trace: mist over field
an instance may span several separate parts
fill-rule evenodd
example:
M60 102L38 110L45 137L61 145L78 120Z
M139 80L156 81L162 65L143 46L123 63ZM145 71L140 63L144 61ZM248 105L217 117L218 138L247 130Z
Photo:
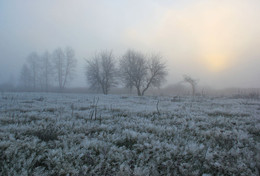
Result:
M81 176L97 175L116 176L223 176L229 175L246 176L260 176L260 170L260 35L260 0L254 0L136 0L115 0L111 1L101 0L46 0L42 1L24 0L0 0L0 175Z
M215 88L227 88L231 87L252 88L260 88L260 68L260 52L258 48L260 44L260 26L259 22L260 14L260 2L256 0L244 1L240 0L216 1L218 0L208 1L204 0L166 1L149 0L139 1L82 1L73 2L67 0L63 1L59 0L54 2L49 0L39 2L27 0L23 1L0 1L0 61L0 84L11 83L18 87L20 83L20 75L23 64L27 62L30 53L35 52L40 55L46 51L52 52L57 48L72 47L75 51L75 56L77 64L74 78L67 87L89 87L90 83L86 82L85 71L86 64L85 60L90 58L97 53L104 50L112 50L117 62L128 49L133 49L147 54L154 53L160 53L167 67L168 74L164 86L178 83L183 80L183 75L189 75L198 80L200 85Z

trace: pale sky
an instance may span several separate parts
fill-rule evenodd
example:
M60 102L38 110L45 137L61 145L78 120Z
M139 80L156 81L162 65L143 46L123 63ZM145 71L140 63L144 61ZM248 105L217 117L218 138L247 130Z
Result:
M71 46L75 50L78 61L77 76L72 85L77 86L87 86L84 73L85 62L83 58L88 58L101 50L113 50L114 55L118 58L129 48L147 53L154 52L163 55L169 74L167 78L167 84L177 83L182 80L182 75L187 74L199 80L199 84L218 88L233 87L260 87L260 0L185 0L181 1L173 0L113 0L109 1L105 0L54 0L35 1L31 0L0 0L0 83L7 81L11 78L18 79L21 68L27 57L33 50L40 54L47 50L51 52L58 47Z

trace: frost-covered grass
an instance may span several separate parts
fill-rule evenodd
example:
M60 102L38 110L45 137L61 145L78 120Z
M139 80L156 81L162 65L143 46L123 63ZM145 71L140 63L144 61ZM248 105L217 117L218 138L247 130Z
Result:
M186 97L182 97L176 101L170 97L140 97L113 95L104 96L100 95L72 94L5 93L0 96L0 175L246 175L259 175L260 171L260 100L197 97L193 99Z

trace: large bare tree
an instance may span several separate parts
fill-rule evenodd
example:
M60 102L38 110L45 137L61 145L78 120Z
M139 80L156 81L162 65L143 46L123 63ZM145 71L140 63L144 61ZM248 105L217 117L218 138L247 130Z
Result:
M54 71L56 75L56 77L58 81L58 85L60 90L63 90L67 84L69 80L71 80L76 67L77 60L75 58L75 53L73 49L69 47L67 47L64 52L61 48L56 49L53 53L53 57Z
M85 61L87 62L86 69L86 74L87 82L91 84L90 85L92 89L94 88L101 89L104 94L108 94L110 88L116 84L116 72L115 60L113 56L112 51L102 51L94 56L94 57L88 60Z
M148 57L141 53L133 50L128 50L123 56L120 61L120 70L122 78L122 80L126 87L130 88L135 87L137 91L138 96L143 96L146 91L151 87L160 87L163 82L164 81L167 74L166 67L164 63L162 61L162 57L159 55L152 55Z

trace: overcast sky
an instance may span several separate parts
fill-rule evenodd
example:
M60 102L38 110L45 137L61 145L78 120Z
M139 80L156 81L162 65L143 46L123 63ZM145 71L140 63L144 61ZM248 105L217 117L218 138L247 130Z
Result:
M40 54L47 50L51 52L58 47L71 46L75 50L78 61L77 76L73 83L74 86L87 86L84 73L84 58L89 58L97 52L104 49L113 50L115 56L119 57L129 48L148 53L152 52L161 53L166 61L169 74L167 78L167 84L177 83L182 80L182 75L187 74L200 80L200 84L219 88L230 87L260 87L260 0L185 0L179 1L175 0L92 0L54 0L35 1L31 0L0 0L0 83L18 79L21 68L27 57L33 50Z

